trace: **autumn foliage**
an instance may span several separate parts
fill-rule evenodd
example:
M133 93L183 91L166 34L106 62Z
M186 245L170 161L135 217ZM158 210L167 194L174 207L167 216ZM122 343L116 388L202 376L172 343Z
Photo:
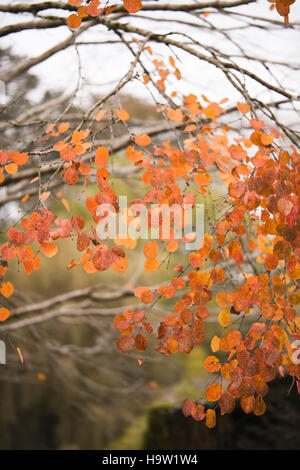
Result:
M265 399L270 382L279 374L289 376L300 382L300 365L292 362L293 342L300 339L300 322L295 311L300 302L298 286L300 275L300 156L295 147L286 143L283 133L259 120L245 101L236 104L240 119L249 126L248 137L233 137L230 126L222 124L219 119L225 111L226 99L216 103L205 97L186 93L179 107L162 106L157 110L166 115L172 126L178 126L184 137L183 149L168 140L159 145L148 134L134 135L125 152L129 164L141 168L141 180L145 187L144 197L138 202L149 209L152 204L190 204L195 205L198 195L210 198L213 172L218 173L219 183L225 186L226 211L215 218L205 234L203 242L196 250L186 253L186 263L175 267L173 277L166 283L153 289L146 286L136 287L134 294L146 308L126 311L114 318L114 327L120 333L116 345L122 354L137 351L142 355L149 347L149 338L156 338L156 350L166 356L178 353L188 354L206 339L206 322L213 304L218 306L218 321L223 332L210 338L210 351L202 366L213 375L204 395L197 402L188 398L181 404L184 415L206 423L208 429L216 425L216 411L222 415L232 412L238 399L245 413L263 414L266 408ZM42 259L55 256L58 250L56 240L74 237L80 261L69 260L69 270L79 265L89 274L110 269L122 274L128 267L127 251L135 249L137 240L117 238L111 243L99 239L96 228L102 216L97 215L98 206L107 203L119 211L117 194L110 182L109 164L112 152L105 146L94 147L92 130L88 128L72 129L69 122L59 124L50 123L42 137L61 160L60 177L68 185L82 184L86 189L92 177L96 178L98 189L95 195L86 197L85 205L94 223L89 227L82 216L73 214L61 219L47 208L48 190L39 194L40 206L7 232L7 240L0 248L1 295L7 298L14 294L13 284L5 278L11 260L16 257L28 275L39 269ZM175 239L173 225L169 237L144 242L144 271L155 272L160 268L164 255L170 257L187 241ZM0 182L32 162L30 154L11 151L0 151ZM170 57L168 63L154 57L150 47L146 46L143 53L151 57L157 72L157 87L166 91L166 77L171 73L179 81L181 76L174 57ZM76 28L86 16L94 17L102 13L99 1L93 0L83 7L81 0L69 0L70 5L79 9L68 18L69 27ZM151 307L162 299L171 299L180 296L170 311L156 326L150 319ZM113 118L121 124L131 126L128 110L115 108ZM124 0L124 6L129 13L136 13L143 7L140 0ZM291 2L276 2L276 10L287 19ZM0 322L9 319L9 309L0 307ZM95 119L98 123L106 114L106 109L96 109ZM232 270L239 272L239 283L232 279ZM88 151L93 153L92 161L83 158ZM69 210L67 201L62 199L64 206ZM150 78L145 74L145 85Z
M86 1L82 0L68 0L69 5L73 7L76 12L69 15L68 22L69 26L74 29L78 28L82 23L83 19L90 17L98 17L102 15L108 15L117 9L117 5L101 6L101 0L95 0ZM280 16L284 17L285 24L289 24L289 20L290 6L297 0L267 0L271 3L270 10L275 9ZM133 14L139 12L142 8L142 0L123 0L123 4L128 13ZM103 5L106 2L102 2Z

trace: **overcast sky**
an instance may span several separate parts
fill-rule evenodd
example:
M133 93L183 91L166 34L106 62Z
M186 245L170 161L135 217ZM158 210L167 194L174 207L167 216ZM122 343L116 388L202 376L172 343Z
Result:
M83 85L77 96L78 101L84 103L91 91L99 95L107 91L128 69L132 58L124 46L116 45L80 46L79 51L82 70ZM231 36L250 54L256 57L270 58L300 64L300 32L283 26L277 30L269 32L255 28L230 32ZM181 62L179 66L184 80L175 84L185 94L192 92L199 94L203 93L213 100L219 100L227 96L232 103L242 98L229 83L222 72L210 65L176 50ZM70 92L75 89L78 77L78 59L74 46L61 52L30 70L39 77L40 83L39 89L33 91L32 98L38 100L43 92L48 89L60 89ZM27 31L10 35L1 40L1 48L10 46L15 53L29 57L36 56L70 35L69 29L65 26L58 28L45 30ZM215 46L228 53L240 53L225 41L222 35L207 32L201 28L189 28L185 26L180 30L188 33L202 43ZM274 65L273 71L281 86L294 93L300 93L300 72L295 70L288 77L282 67ZM250 4L233 10L262 17L267 16L277 20L284 20L275 12L269 11L270 3L266 0L259 0L258 4ZM105 41L105 39L116 39L115 35L107 31L104 26L100 25L79 36L81 41ZM242 24L237 20L233 20L217 13L209 15L208 20L217 26L225 28ZM247 85L252 95L268 101L271 97L269 92L261 93L261 88L248 78ZM147 94L142 84L135 81L125 87L127 92L143 97ZM300 0L291 7L290 21L300 21ZM174 31L174 24L167 21L155 25L155 31ZM238 62L264 77L266 71L250 62ZM16 21L15 15L0 13L2 26ZM159 18L185 19L185 15L174 12L174 14L159 12ZM155 45L152 50L169 56L169 51L161 45ZM154 22L145 21L143 27L154 30ZM18 17L18 21L23 21L29 16L25 14ZM9 3L20 3L14 0Z

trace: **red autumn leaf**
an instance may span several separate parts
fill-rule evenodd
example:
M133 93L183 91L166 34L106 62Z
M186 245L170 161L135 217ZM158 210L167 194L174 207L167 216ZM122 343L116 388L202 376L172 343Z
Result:
M193 408L194 408L196 404L195 405L195 400L193 400L189 398L186 398L182 403L181 408L184 415L186 417L190 416Z
M125 331L129 326L131 322L132 314L132 312L128 311L127 310L124 314L118 315L115 317L114 322L114 328L120 331Z
M76 169L71 167L70 167L66 169L64 173L64 177L67 183L71 185L73 185L77 183L79 179L78 173Z
M227 414L231 414L235 408L235 400L231 395L227 393L223 393L220 398L219 401L219 403L222 415Z
M77 241L77 249L80 253L81 252L87 249L90 243L90 237L84 233L83 232L79 232L78 234Z
M96 252L93 258L93 263L95 267L98 271L104 271L110 268L110 267L113 262L113 257L110 251L111 250L103 249L99 248Z
M131 337L128 335L122 335L117 341L117 346L121 353L128 353L132 351L135 347L135 340Z
M204 406L200 405L196 405L192 408L191 412L191 416L192 416L194 420L199 421L201 421L205 419L206 415Z
M291 253L292 249L290 243L284 240L276 242L273 248L273 254L280 260L288 258Z
M145 351L145 350L147 346L147 339L145 335L143 334L138 334L135 338L135 346L137 350L141 352Z

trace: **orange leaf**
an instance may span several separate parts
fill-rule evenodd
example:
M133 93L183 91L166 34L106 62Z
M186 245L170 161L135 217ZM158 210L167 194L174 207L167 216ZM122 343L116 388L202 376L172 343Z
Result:
M10 311L6 308L2 307L1 309L0 307L0 321L6 321L10 315Z
M180 122L182 122L183 118L183 114L181 110L181 109L177 108L179 109L173 110L175 109L169 109L168 114L168 118L179 123Z
M98 123L103 117L104 117L107 112L108 111L101 109L103 110L100 110L97 114L95 118Z
M41 243L40 246L41 252L46 256L50 258L54 256L55 256L58 251L58 247L52 242L44 242L46 243Z
M141 287L136 288L134 293L136 297L139 297L143 303L147 303L146 304L151 302L153 298L153 294L151 290L147 287L145 287L141 286Z
M6 172L9 174L15 174L18 170L18 165L16 163L12 162L10 163L9 163L4 167Z
M253 238L249 238L248 242L249 250L252 251L256 249L256 244Z
M257 396L256 399L255 407L254 411L253 411L256 416L259 416L265 413L266 409L266 406L264 401L262 397L263 396Z
M214 336L211 341L211 348L212 352L217 352L219 350L220 342L220 338L218 336Z
M126 149L126 155L128 159L135 163L139 162L143 160L144 156L143 152L141 151L136 150L133 146L128 146Z
M128 335L122 335L117 341L117 346L121 353L128 353L134 349L135 345L135 340L131 337Z
M14 290L13 284L12 283L8 281L9 282L3 282L0 289L0 293L5 297L9 297L13 294Z
M79 176L78 178L78 173L75 169L70 167L69 169L68 167L64 173L64 177L67 183L71 185L75 184L78 182Z
M280 241L279 241L274 245L273 250L274 255L280 260L286 259L291 253L291 247L290 243L284 240Z
M205 359L204 364L204 366L207 371L212 373L215 372L219 371L221 367L221 365L218 358L214 356L209 356Z
M154 259L147 259L144 264L144 267L145 271L149 272L153 272L157 270L160 264L158 260Z
M171 337L167 339L166 344L168 348L168 350L172 353L176 353L178 350L178 341L174 338Z
M206 416L205 411L203 406L198 404L193 407L191 411L191 415L196 421L200 421L204 419Z
M145 257L151 260L155 259L158 251L158 246L157 242L153 241L150 241L146 243L144 247L144 251Z
M20 348L18 346L16 349L18 353L20 360L23 365L24 361L23 355Z
M23 153L17 152L11 156L14 162L18 165L24 165L28 163L29 157L27 153Z
M196 268L200 267L203 263L204 261L202 256L197 253L190 253L189 258L191 265Z
M86 11L90 16L94 17L98 16L102 13L103 9L100 9L98 8L100 4L100 0L91 0L86 7Z
M109 153L107 148L103 146L101 146L96 149L96 151L95 162L97 166L101 168L105 167L108 161Z
M111 266L114 271L122 273L126 271L128 267L128 259L126 258L120 258L119 260L113 263L112 264Z
M254 395L249 395L251 396L245 396L241 397L241 407L246 414L248 414L252 412L255 408L255 399Z
M174 240L172 241L171 241L167 244L166 249L167 251L172 253L178 250L179 246L178 241Z
M210 184L211 180L211 178L209 174L200 172L194 175L194 181L198 184L202 186L206 186Z
M214 282L218 284L223 282L226 276L226 275L223 269L221 268L213 268L211 271L211 277L213 281Z
M145 350L147 346L147 338L145 334L138 334L135 338L135 346L137 350L141 352L145 351Z
M124 6L126 10L130 13L135 13L142 9L142 4L141 0L123 0Z
M70 28L75 29L76 29L81 25L82 19L81 17L74 13L75 14L72 14L68 17L67 22Z
M125 110L116 110L115 113L118 118L123 121L127 121L129 118L130 117L128 112Z
M223 392L223 391L222 387L218 384L214 383L214 384L209 385L206 390L206 396L208 401L218 401L221 396Z
M225 327L226 326L230 323L231 317L230 311L228 310L222 310L219 315L218 318L220 324Z
M274 137L272 134L266 134L264 132L261 136L261 142L264 146L268 146L272 144Z
M68 146L67 145L66 143L62 141L60 141L56 142L53 146L53 149L56 151L60 151Z
M170 64L175 68L176 67L174 58L171 56L170 55L169 60Z
M45 132L48 134L51 133L54 128L55 128L56 124L52 123L53 124L50 124L47 128Z
M121 332L127 330L131 322L132 316L132 311L128 310L127 310L122 314L117 315L114 319L114 327L115 329L120 331Z
M60 124L58 128L59 133L63 133L67 131L69 129L70 125L68 122L64 122Z
M206 419L205 423L208 428L211 429L215 427L216 423L216 415L215 410L211 409L208 409L206 412Z
M63 198L64 199L61 199L62 204L63 204L68 212L70 212L70 209L69 204L67 200Z
M68 270L71 269L76 266L80 265L80 263L73 259L72 259L67 267Z
M151 142L151 138L146 134L142 134L144 135L136 135L135 138L135 143L138 145L142 146L146 146L150 144Z
M2 266L0 263L0 274L1 276L5 276L7 270L7 266Z
M40 200L43 201L47 200L51 193L48 191L47 192L43 192L40 197Z
M264 126L264 122L261 120L251 119L250 122L251 126L256 130L259 130L263 128Z
M238 102L237 104L237 108L241 113L246 114L250 111L250 108L248 104L246 103L242 103Z
M181 408L184 416L187 417L191 415L191 412L192 410L195 406L195 401L189 398L186 398L182 403Z

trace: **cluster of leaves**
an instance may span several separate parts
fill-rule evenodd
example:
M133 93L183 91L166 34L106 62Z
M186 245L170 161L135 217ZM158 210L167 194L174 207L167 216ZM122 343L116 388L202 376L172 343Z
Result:
M4 152L0 151L0 184L5 180L5 174L9 175L13 175L17 172L19 167L27 164L29 160L29 157L27 153L13 152Z
M101 7L101 0L68 0L69 5L77 7L77 12L70 15L68 19L68 24L73 30L81 26L83 18L92 17L97 17L103 15L108 15L113 12L114 12L117 6L113 5ZM275 8L279 14L284 17L285 24L289 25L289 20L290 6L297 0L267 0L272 4L270 8L272 10ZM142 0L123 0L124 7L128 12L132 14L136 13L142 9Z
M92 17L97 17L101 15L108 15L116 9L116 5L106 6L103 8L101 8L101 0L92 0L88 1L80 0L68 0L68 2L71 6L78 7L77 13L73 13L69 16L68 21L69 26L74 29L78 28L81 24L83 18ZM142 0L123 0L124 8L130 13L136 13L141 10L142 6Z
M209 429L215 426L217 408L223 414L232 412L237 398L246 413L264 414L265 408L264 397L268 390L268 383L278 374L287 374L300 381L300 366L293 363L293 341L300 338L300 322L295 310L300 301L298 286L300 275L300 213L299 209L300 185L300 157L295 148L286 146L283 134L250 115L251 110L247 103L237 103L237 110L252 129L248 137L232 137L229 126L221 124L218 119L224 112L225 99L218 103L210 101L206 96L185 95L180 107L159 106L158 111L164 114L174 126L181 125L184 138L183 148L168 141L156 145L148 134L134 135L125 152L127 159L142 171L141 180L147 189L143 197L132 201L124 213L128 224L141 225L140 214L136 215L131 212L132 205L137 203L151 215L154 211L177 204L183 209L186 204L195 206L198 195L209 197L213 171L218 174L226 189L226 202L229 208L218 220L214 220L200 247L189 253L186 265L176 265L174 277L170 281L154 289L144 286L136 287L135 296L148 307L143 310L126 310L114 319L114 327L121 333L116 345L123 354L136 350L141 353L147 349L149 336L157 336L156 350L166 356L179 352L187 354L204 341L206 320L210 314L210 306L215 302L220 309L218 319L224 334L211 338L211 353L204 361L204 368L213 375L213 380L197 403L189 398L183 402L183 412L197 420L205 420ZM9 261L16 257L28 275L40 268L40 253L49 258L57 254L56 240L71 237L76 238L80 261L70 260L69 269L81 264L88 274L111 269L123 273L127 268L126 250L134 250L137 240L117 236L113 242L100 240L95 225L107 222L107 214L98 215L98 207L109 204L119 211L117 194L109 182L110 151L104 146L95 146L91 129L71 129L68 122L59 125L51 124L46 128L43 138L60 159L60 179L69 185L82 183L86 189L92 176L97 180L97 193L86 198L86 207L94 224L87 228L84 218L76 214L61 219L47 208L46 202L51 191L39 192L40 207L7 232L7 240L0 248L1 293L5 298L13 294L13 286L5 277ZM144 245L145 271L154 272L162 265L160 259L163 249L169 258L186 242L194 240L196 233L189 233L180 240L175 237L178 221L173 217L168 237L163 229L163 217L157 217L158 241L149 241ZM1 181L17 172L19 166L31 163L31 155L15 152L1 152ZM152 305L162 299L176 299L173 310L162 319L159 325L152 324L149 315ZM154 59L159 88L164 89L166 79L170 72L163 61ZM127 127L131 117L125 109L116 109L112 111L115 121ZM9 311L4 305L0 310L0 322L8 319ZM169 61L176 79L181 79L173 57ZM107 110L100 108L94 118L99 122L106 115ZM238 284L232 278L232 270L236 270L240 277ZM147 228L151 230L152 216L147 221ZM153 54L148 45L144 53ZM247 267L255 262L252 272ZM31 181L41 184L38 177ZM67 201L61 200L68 211ZM213 402L213 408L205 404ZM182 217L181 226L186 224ZM231 283L233 290L227 288Z
M174 305L174 312L167 315L157 328L156 337L160 341L156 349L167 356L176 352L189 353L195 345L201 344L205 336L205 320L209 315L209 302L213 300L214 291L213 287L224 283L227 276L223 268L217 265L227 266L231 258L240 270L244 282L231 292L219 291L215 299L220 308L219 322L224 328L224 336L212 338L211 347L213 353L220 352L221 359L213 355L207 356L203 366L216 376L213 383L206 388L206 400L220 407L221 414L230 413L234 408L236 399L240 399L243 410L247 413L263 414L265 410L264 396L268 390L267 383L274 379L278 372L300 379L300 366L292 362L292 341L300 338L299 323L295 308L300 302L300 294L297 289L300 276L299 192L300 174L300 156L292 146L291 152L281 150L274 141L284 137L272 128L268 130L262 121L249 119L253 130L249 139L235 139L236 143L228 146L225 131L223 135L214 135L211 127L202 128L196 139L185 141L190 150L180 151L165 144L165 149L155 149L154 153L162 158L158 161L162 168L148 168L141 179L153 187L146 195L144 202L183 203L187 197L193 202L194 198L190 193L183 194L175 182L177 177L192 174L195 182L199 185L198 193L206 193L210 178L206 167L217 167L223 180L228 186L228 201L233 208L214 226L214 236L207 234L199 250L190 254L188 267L178 266L174 269L180 274L188 268L195 268L186 275L186 279L175 277L170 283L152 291L146 287L138 288L135 293L145 305L154 301L157 297L172 298L187 284L188 288ZM138 321L132 312L127 311L116 319L115 326L122 333L117 345L122 353L135 349L142 351L147 345L146 331L151 334L153 329L146 320L145 312L138 312ZM207 427L213 427L215 423L215 409L209 409L205 412L204 405L188 399L183 402L183 411L186 416L191 414L196 420L206 419ZM244 251L257 253L256 260L263 265L263 273L256 275L244 272L242 268L245 258ZM145 256L150 259L157 254L157 244L149 241L145 248ZM252 322L248 331L242 332L243 320L251 313L256 315L256 321ZM251 221L256 239L247 237L247 225ZM249 110L248 105L239 103L237 107L247 114ZM189 97L184 102L197 102ZM212 268L198 271L209 264ZM253 148L253 156L249 156L249 148ZM198 107L198 112L206 112L203 108ZM227 387L221 385L225 380Z

